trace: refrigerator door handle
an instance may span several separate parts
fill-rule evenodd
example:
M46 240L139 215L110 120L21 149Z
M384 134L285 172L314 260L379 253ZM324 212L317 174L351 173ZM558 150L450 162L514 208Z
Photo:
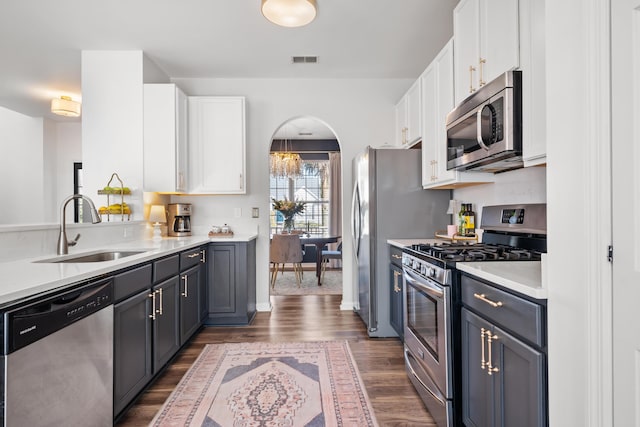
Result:
M351 229L352 241L354 253L357 261L359 253L360 237L360 224L361 220L360 215L360 210L358 192L359 192L358 183L356 182L354 186L352 197Z

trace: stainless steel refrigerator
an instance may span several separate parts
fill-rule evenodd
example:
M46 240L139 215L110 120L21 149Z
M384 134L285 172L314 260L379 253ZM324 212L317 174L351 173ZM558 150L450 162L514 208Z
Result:
M357 277L358 301L355 309L367 326L369 336L376 337L398 336L390 323L390 303L392 290L390 284L388 239L433 237L436 231L445 229L451 218L446 213L450 197L450 190L423 190L421 184L421 150L409 149L375 149L368 147L354 158L352 175L354 182L352 198L351 229L355 265L357 265Z

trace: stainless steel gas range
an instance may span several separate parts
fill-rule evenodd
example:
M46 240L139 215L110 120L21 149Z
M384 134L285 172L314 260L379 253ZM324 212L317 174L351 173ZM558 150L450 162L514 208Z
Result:
M523 204L515 205L485 206L482 211L481 227L484 231L482 243L445 243L414 245L403 249L404 307L404 342L406 370L412 382L438 426L460 426L460 392L461 388L460 367L460 338L461 334L460 317L461 298L460 273L456 268L456 263L463 261L540 261L542 253L546 253L546 204Z

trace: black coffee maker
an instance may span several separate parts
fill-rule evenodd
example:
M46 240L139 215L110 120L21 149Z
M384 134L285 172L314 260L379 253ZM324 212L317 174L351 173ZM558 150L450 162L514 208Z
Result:
M168 235L176 237L189 236L191 235L191 224L190 220L191 212L191 204L185 203L176 203L174 204L168 204L167 209L167 221Z

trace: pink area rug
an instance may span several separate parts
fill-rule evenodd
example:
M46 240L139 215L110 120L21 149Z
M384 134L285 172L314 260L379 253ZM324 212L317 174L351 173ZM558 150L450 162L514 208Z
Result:
M358 371L346 341L327 341L321 342L271 343L240 343L207 345L192 367L187 372L150 425L156 426L266 426L346 426L377 426L373 411Z

